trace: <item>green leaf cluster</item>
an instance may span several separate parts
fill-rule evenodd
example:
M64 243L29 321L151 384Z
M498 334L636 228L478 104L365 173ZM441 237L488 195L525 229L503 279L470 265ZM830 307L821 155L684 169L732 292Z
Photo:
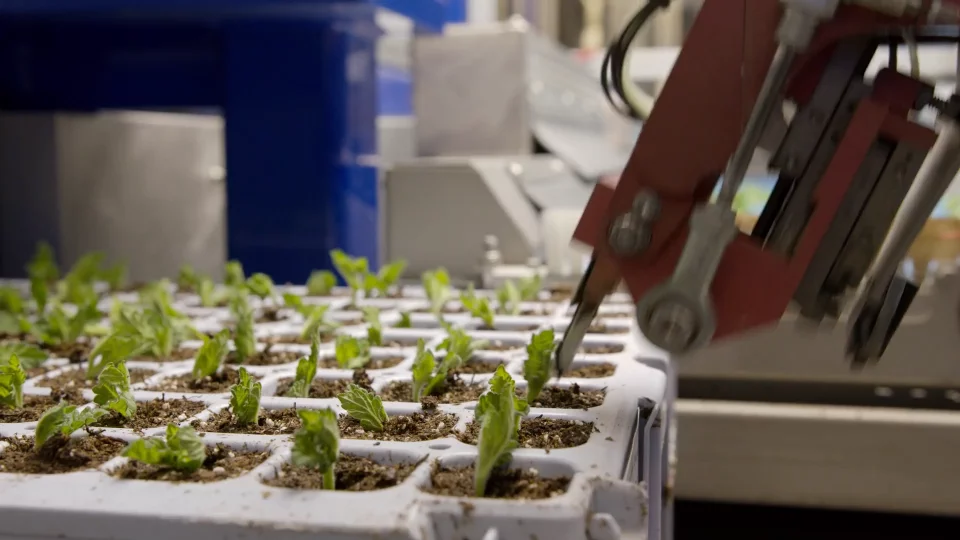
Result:
M485 494L488 481L494 469L509 462L512 451L518 447L520 420L529 410L527 403L515 395L515 383L501 364L490 381L488 391L480 397L475 410L475 420L480 426L478 441L478 454L475 464L475 475L474 480L475 496L481 497Z
M330 409L311 410L305 409L299 409L298 414L301 421L301 428L295 433L291 459L294 466L311 468L319 470L323 477L323 489L334 490L336 482L335 473L335 468L339 455L339 447L340 435L336 414Z
M180 427L174 424L169 424L163 437L142 438L131 442L123 452L122 456L145 464L186 473L194 472L202 466L206 458L206 448L202 440L191 426Z

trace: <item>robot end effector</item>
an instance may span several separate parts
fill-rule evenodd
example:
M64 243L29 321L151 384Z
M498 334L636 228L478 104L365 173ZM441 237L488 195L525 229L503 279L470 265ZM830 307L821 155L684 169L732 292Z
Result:
M838 318L848 291L858 290L852 305L848 354L856 364L879 359L917 288L895 274L900 262L960 166L959 100L937 101L931 86L888 68L867 84L863 74L878 48L905 31L921 39L928 22L960 22L960 2L795 0L706 0L617 185L598 184L574 237L594 248L594 257L575 296L577 311L557 354L559 372L567 367L601 301L622 279L636 301L639 326L653 343L677 355L778 321L791 302L797 304L804 319ZM769 165L781 175L751 235L738 232L732 205L768 120L787 98L798 108ZM911 121L911 112L933 106L940 115L940 135ZM707 201L721 171L718 199ZM675 129L696 125L711 127L691 132Z

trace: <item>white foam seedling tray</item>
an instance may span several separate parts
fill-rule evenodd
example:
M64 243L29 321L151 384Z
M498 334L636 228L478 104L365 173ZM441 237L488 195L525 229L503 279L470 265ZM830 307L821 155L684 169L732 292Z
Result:
M563 495L535 501L440 497L423 492L434 464L465 465L473 461L477 449L451 436L421 443L384 442L342 439L340 452L392 463L420 463L400 486L373 492L300 491L269 487L260 480L271 477L290 456L291 436L205 434L206 443L272 450L270 459L240 478L202 484L115 479L104 472L124 461L118 457L96 470L56 475L0 474L0 540L47 538L147 540L229 538L300 539L511 539L596 540L636 538L661 539L662 503L667 466L671 379L664 355L647 344L633 325L631 305L612 302L602 307L600 321L629 330L623 334L588 334L584 345L623 346L621 353L579 355L577 365L606 362L617 366L612 377L550 381L563 386L577 384L585 390L606 389L605 402L588 410L532 409L530 415L594 423L594 430L587 443L571 449L516 449L511 467L533 468L542 476L571 475L570 487ZM526 386L522 376L523 346L537 328L554 327L560 334L569 320L569 305L561 302L527 303L524 308L541 316L497 317L497 331L472 331L473 336L517 345L512 351L481 351L483 359L504 360L519 389ZM417 337L437 345L444 334L430 314L413 313L414 329L385 329L384 341L401 340L405 347L376 349L378 355L403 356L403 362L389 369L369 371L375 391L392 381L408 380ZM331 408L342 413L337 399L296 399L273 396L280 380L294 375L295 363L247 368L263 380L263 408ZM149 401L162 395L144 389L165 377L188 372L193 361L158 363L132 361L128 365L158 370L155 376L135 386L137 400ZM410 311L427 306L414 288L407 299L368 301L384 309L385 327L396 321L400 310ZM207 409L182 424L204 419L228 405L229 394L186 394L166 392L166 398L185 397L202 401ZM226 310L191 311L205 330L214 331L229 318ZM286 322L257 325L259 338L300 331L295 316ZM456 431L472 420L474 402L440 406L441 411L457 415ZM50 391L35 384L66 369L78 369L62 360L48 361L59 368L27 382L26 394L43 395ZM0 436L32 435L36 423L0 424ZM342 310L349 299L330 297L332 318L348 321L360 315ZM419 404L384 402L389 415L419 411ZM460 313L446 318L466 328L477 328L478 322ZM107 434L127 441L140 436L128 429L109 429ZM321 369L318 378L350 378L350 371ZM275 344L274 348L308 352L309 346ZM491 375L465 375L466 380L485 383ZM180 307L197 305L195 299L179 296ZM341 328L343 332L363 334L363 326ZM327 344L321 354L332 354L332 344ZM159 434L161 427L144 433Z

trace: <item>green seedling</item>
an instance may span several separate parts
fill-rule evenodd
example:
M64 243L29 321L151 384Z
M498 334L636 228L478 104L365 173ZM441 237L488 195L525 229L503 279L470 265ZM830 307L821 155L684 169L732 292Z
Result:
M224 282L228 287L235 289L240 289L244 287L246 280L244 270L241 263L235 260L229 262L225 265Z
M407 265L405 260L394 261L382 266L376 274L367 272L364 278L364 291L366 295L371 296L376 293L380 296L388 296L391 289L397 284Z
M506 280L496 292L499 311L501 313L511 315L518 315L520 312L520 304L522 300L521 291L514 281Z
M123 333L119 330L116 330L100 341L92 351L87 367L86 378L90 380L97 379L103 370L108 366L120 364L131 358L144 354L149 350L150 344L144 340Z
M310 353L308 357L304 357L299 360L296 370L294 380L286 394L288 397L305 398L309 398L310 389L317 372L319 360L319 350L320 336L315 334L312 340Z
M363 309L363 317L364 321L367 325L367 341L373 346L381 346L383 342L382 335L382 325L380 319L380 312L378 308L368 307Z
M516 396L514 382L501 364L490 381L489 390L481 396L475 409L475 420L481 425L478 440L478 454L475 464L475 475L474 480L475 496L480 497L484 496L490 476L495 468L506 465L509 461L513 450L518 447L520 419L529 409L526 402Z
M315 270L310 275L306 283L307 295L312 296L329 296L335 287L337 282L336 277L334 273L326 270Z
M234 353L236 362L241 364L257 354L256 341L254 330L255 322L253 311L247 302L245 295L236 295L231 303L231 309L235 323L233 339L234 343Z
M407 312L400 312L400 319L395 326L397 328L413 328L413 324L411 314Z
M42 349L33 345L21 342L5 342L0 344L0 366L8 364L13 356L17 357L22 368L27 370L39 367L49 358L49 354Z
M101 280L107 284L110 291L114 292L122 290L127 284L129 271L127 265L121 263L117 263L112 266L101 268L99 276Z
M362 428L369 431L382 432L388 417L380 397L351 382L346 392L337 396L342 406L348 415L359 422Z
M78 305L85 304L98 297L95 291L95 285L101 274L101 268L106 255L99 252L93 252L82 256L58 284L58 297L67 302Z
M161 359L169 358L182 341L197 335L196 330L189 324L189 320L185 318L168 303L169 293L158 287L153 293L141 292L142 301L147 305L141 308L129 306L123 308L113 326L115 335L133 340L136 344L136 349L141 351L145 356Z
M521 301L537 301L542 287L542 277L538 274L533 276L525 278L521 278L517 283L517 287L519 290Z
M103 408L114 412L128 419L133 418L137 410L137 406L131 386L129 372L124 362L107 366L99 375L97 384L93 387L94 403Z
M246 288L255 296L261 299L273 298L275 295L275 286L272 280L268 275L261 273L255 273L246 280Z
M230 299L231 294L230 290L217 286L213 280L206 276L198 277L194 289L200 301L201 306L209 308L221 306Z
M179 292L195 292L197 289L197 285L201 277L191 265L183 265L179 271L176 284Z
M370 342L364 338L358 338L347 335L338 335L336 339L335 350L336 362L341 369L348 369L352 370L361 369L367 365L371 360Z
M339 327L339 323L327 319L330 305L305 305L302 314L305 318L305 322L301 334L301 338L305 339L318 334L325 336L329 336Z
M474 355L476 351L486 346L489 342L486 340L478 340L473 338L464 330L445 323L446 336L437 348L450 354L456 355L464 361L469 361Z
M198 351L192 369L192 375L194 379L199 381L207 377L211 377L217 373L221 367L224 360L228 354L230 334L229 330L223 330L212 337L201 335L204 342Z
M24 314L25 308L24 310L23 299L20 293L17 289L10 287L0 287L0 312L4 312L10 314L18 316Z
M336 485L335 468L339 455L339 444L340 436L337 418L335 413L329 409L311 410L301 409L297 411L302 427L295 433L291 460L294 466L316 469L321 472L323 480L323 489L334 490Z
M340 250L336 249L330 252L331 261L336 270L340 275L351 291L351 300L353 305L357 305L360 295L365 289L366 279L369 272L369 267L367 259L362 257L354 258Z
M448 272L443 268L435 269L437 270L424 272L421 277L422 284L426 295L431 305L430 309L433 314L440 317L447 302L453 298L453 292Z
M239 381L230 388L231 396L230 405L230 409L237 419L237 422L242 425L252 425L258 422L262 389L262 385L259 381L255 381L242 366L239 370Z
M424 340L420 339L417 344L417 350L412 368L412 397L414 402L419 402L424 397L440 393L445 386L449 374L453 372L462 365L463 361L461 357L449 351L439 363L431 350L426 349Z
M44 412L38 421L35 431L35 448L40 449L47 442L57 437L66 438L77 431L95 423L108 414L105 410L98 408L82 408L63 401Z
M23 386L27 378L19 359L16 355L12 355L4 364L0 365L0 408L17 409L22 408L24 403L23 394Z
M548 329L540 332L531 337L531 342L526 346L527 356L523 368L523 374L528 383L527 398L529 403L535 402L545 384L549 381L553 354L556 346L554 330Z
M31 294L36 304L38 312L44 312L49 298L49 287L57 282L61 276L52 247L48 243L40 242L37 247L33 257L26 267L27 273L30 283Z
M206 458L206 449L202 440L193 428L189 426L182 427L172 424L167 424L165 437L142 438L131 442L123 452L122 456L145 464L186 473L194 472L202 466Z
M466 310L473 316L481 319L486 327L493 328L495 313L488 299L476 295L473 285L471 283L466 291L461 292L460 297L461 302Z
M74 315L68 315L60 303L55 303L44 313L38 316L36 322L30 322L25 319L20 319L21 328L24 332L32 334L42 343L50 345L70 343L75 343L83 336L88 326L98 321L100 317L96 299L92 300L86 304L79 306Z

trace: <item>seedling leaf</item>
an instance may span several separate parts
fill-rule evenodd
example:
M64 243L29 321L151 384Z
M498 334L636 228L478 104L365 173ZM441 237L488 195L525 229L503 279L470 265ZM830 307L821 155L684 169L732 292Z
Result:
M552 356L555 346L555 337L552 329L546 329L534 335L526 348L528 357L524 363L523 374L528 384L527 400L532 403L536 400L545 384L549 382Z
M108 414L105 410L97 408L89 408L81 409L62 400L56 405L45 411L38 421L35 431L35 448L39 449L49 440L56 436L68 437L76 431L94 423Z
M133 417L136 413L137 407L133 392L131 390L129 371L124 363L109 364L99 375L98 382L93 389L95 403L100 406L113 411L128 419Z
M28 370L38 367L44 363L49 357L48 353L38 347L22 342L10 342L6 343L0 343L0 366L7 364L13 356L17 356L23 369Z
M251 293L261 299L273 297L275 293L274 288L274 284L272 280L268 275L261 273L255 273L246 280L246 287Z
M262 384L258 381L254 381L245 368L241 367L239 370L239 381L230 388L231 396L230 407L238 422L243 425L248 425L257 423L259 416L260 403L262 391Z
M99 342L89 356L86 378L90 380L96 379L107 366L122 363L131 358L147 352L151 345L149 341L117 331L115 331Z
M520 304L522 300L520 288L512 281L508 280L497 290L498 306L501 313L512 315L518 315L520 312Z
M413 326L411 314L407 312L400 312L400 319L396 326L398 328L412 328Z
M206 458L206 449L202 440L193 428L189 426L181 427L169 423L164 437L155 437L138 439L130 443L122 455L132 460L146 464L188 473L198 470L203 464Z
M473 285L468 286L468 290L461 293L460 298L461 302L466 310L473 316L481 319L486 326L492 328L494 325L494 319L495 315L488 299L476 295Z
M0 408L19 409L23 407L23 386L27 378L20 362L19 358L16 354L12 354L6 362L0 365Z
M328 296L337 284L336 276L332 272L325 270L316 270L311 273L306 284L307 294L310 296Z
M450 284L450 279L447 271L443 268L439 268L435 270L424 272L421 277L422 284L426 295L431 305L431 312L439 317L442 313L443 309L446 304L452 297L453 293Z
M308 305L304 306L302 313L306 319L304 325L301 335L304 338L318 334L328 334L332 332L339 326L336 322L328 320L326 317L330 307L329 305Z
M19 291L11 287L0 287L0 311L15 315L20 315L24 313L23 300Z
M313 468L321 471L323 478L323 488L330 490L335 489L335 467L339 454L339 444L340 434L336 414L330 409L311 410L301 409L297 411L301 421L301 428L295 433L291 459L292 463L296 466Z
M231 305L235 322L234 337L233 335L236 359L238 363L243 363L256 354L256 341L254 333L254 316L253 311L247 302L245 295L241 293L235 296Z
M337 396L342 406L349 416L360 422L362 428L371 431L382 432L388 417L380 397L362 388L355 384L351 383L346 391Z
M360 292L365 290L366 278L369 272L368 262L366 258L361 257L355 258L349 256L341 250L335 248L330 254L333 265L337 271L351 290L352 303L356 305Z
M364 321L367 323L367 338L371 345L376 346L382 346L382 325L380 319L380 313L379 309L372 307L367 307L362 309Z
M436 361L432 351L426 349L424 339L418 339L416 356L412 368L412 397L414 402L419 402L425 394L425 391L433 376L433 373L436 368Z
M229 261L225 266L225 274L224 283L229 287L236 289L243 288L246 280L244 270L241 262L235 261Z
M474 480L475 496L484 496L489 478L493 470L509 461L511 453L518 445L518 436L520 416L526 412L526 404L515 397L515 383L501 364L490 382L490 389L481 398L477 405L476 412L480 422L480 431L478 439L478 454L475 464L475 476Z
M542 287L542 277L538 274L528 278L523 278L519 280L518 285L521 301L535 301L539 299L539 294Z
M336 360L339 367L352 370L360 369L367 365L371 360L370 353L370 343L365 339L359 339L355 337L347 335L338 335L336 340L335 349Z
M294 380L287 393L288 397L308 398L311 386L316 375L319 359L319 345L320 337L316 333L312 339L310 355L299 360L296 370Z
M206 377L214 375L220 368L223 361L226 357L228 353L228 345L230 337L230 330L222 330L213 337L202 336L204 342L198 352L193 366L192 373L195 380L200 380Z

